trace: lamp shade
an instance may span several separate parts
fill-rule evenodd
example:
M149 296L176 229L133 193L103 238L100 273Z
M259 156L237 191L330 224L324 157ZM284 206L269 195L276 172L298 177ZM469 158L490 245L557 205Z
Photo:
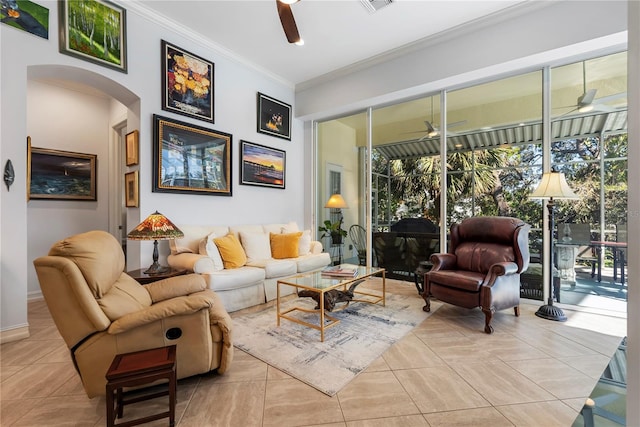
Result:
M336 193L331 196L325 205L325 208L329 208L338 209L348 208L348 207L345 201L341 195Z
M180 238L184 236L183 232L162 214L157 211L150 215L140 224L128 233L127 238L133 240L163 240L175 238Z
M579 196L574 193L567 183L564 174L559 172L548 172L543 174L541 181L536 189L529 197L533 199L579 199Z

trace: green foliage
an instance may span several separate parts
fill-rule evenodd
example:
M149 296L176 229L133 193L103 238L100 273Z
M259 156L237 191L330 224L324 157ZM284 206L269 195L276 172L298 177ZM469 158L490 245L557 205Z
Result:
M319 237L322 238L335 235L340 235L343 237L347 237L347 231L341 228L341 221L332 222L329 220L325 220L323 226L318 226L318 230L324 233Z
M541 201L528 199L530 194L536 187L542 174L542 151L540 143L450 154L447 158L447 181L446 186L449 223L458 222L467 217L475 215L507 215L517 217L530 224L534 230L532 236L542 228L543 211ZM594 228L600 224L600 206L604 203L606 229L626 222L627 200L627 134L608 136L602 144L598 138L587 138L559 141L552 143L552 163L555 169L564 173L570 186L579 195L579 200L558 201L556 205L556 222L590 223ZM438 222L441 198L440 167L440 156L391 161L389 167L391 174L389 189L378 186L379 211L384 203L389 203L393 213L400 200L404 200L409 208L409 216L428 216ZM381 174L387 175L385 159L374 159L374 169ZM600 165L603 154L604 158L604 202L601 198ZM390 200L384 200L387 193Z

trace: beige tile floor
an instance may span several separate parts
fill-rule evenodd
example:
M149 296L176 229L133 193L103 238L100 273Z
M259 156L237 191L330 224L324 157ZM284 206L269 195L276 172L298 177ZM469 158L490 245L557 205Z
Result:
M178 381L177 421L180 426L429 426L433 427L448 426L571 426L626 330L626 318L566 310L569 321L562 323L540 319L534 315L539 304L521 304L521 317L516 318L511 310L497 313L494 319L495 334L487 335L483 332L483 316L480 310L467 310L436 302L434 314L391 348L335 396L330 397L238 350L232 366L225 375L210 374ZM28 318L32 335L23 341L3 344L0 348L0 426L99 426L105 424L105 398L88 399L74 370L66 348L51 319L44 301L29 302ZM125 420L154 412L166 406L166 397L125 408ZM388 291L418 296L412 283L387 280ZM148 425L167 425L166 418Z

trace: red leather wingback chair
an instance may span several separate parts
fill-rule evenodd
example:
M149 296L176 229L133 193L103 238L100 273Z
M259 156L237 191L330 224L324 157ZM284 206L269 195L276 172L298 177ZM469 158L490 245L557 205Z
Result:
M485 333L493 333L491 321L495 311L513 307L516 316L519 316L520 284L520 274L529 267L529 251L528 238L530 226L521 220L509 217L491 217L483 216L468 218L451 227L449 253L438 253L431 256L433 268L425 274L425 287L422 295L426 303L424 311L430 311L430 296L434 297L444 302L467 308L481 307L485 315Z

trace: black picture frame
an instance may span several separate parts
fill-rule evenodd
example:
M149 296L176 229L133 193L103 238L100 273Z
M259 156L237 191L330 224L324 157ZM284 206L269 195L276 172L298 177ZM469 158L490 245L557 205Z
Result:
M291 105L278 100L262 93L258 92L257 97L257 132L266 134L291 141Z
M97 155L43 148L31 147L31 137L27 137L27 163L28 167L27 180L27 200L37 199L58 200L97 201Z
M153 192L163 192L225 196L232 196L232 169L231 165L232 151L232 134L218 131L153 114L154 125L153 134Z
M286 181L286 151L242 140L240 142L240 167L241 175L240 184L274 188L285 189Z
M176 46L164 40L161 41L162 81L162 109L168 111L209 122L214 124L214 88L215 64L201 57Z
M105 0L86 0L82 2L66 0L59 0L59 52L68 55L123 72L127 72L126 10L118 5ZM91 13L82 19L78 18L69 20L70 15L79 15L88 9ZM93 37L82 37L83 32L89 29L91 26L93 33ZM102 50L106 40L108 40L109 54L105 56ZM87 28L75 28L71 25L80 26L82 21ZM84 41L89 38L93 40L92 47Z

